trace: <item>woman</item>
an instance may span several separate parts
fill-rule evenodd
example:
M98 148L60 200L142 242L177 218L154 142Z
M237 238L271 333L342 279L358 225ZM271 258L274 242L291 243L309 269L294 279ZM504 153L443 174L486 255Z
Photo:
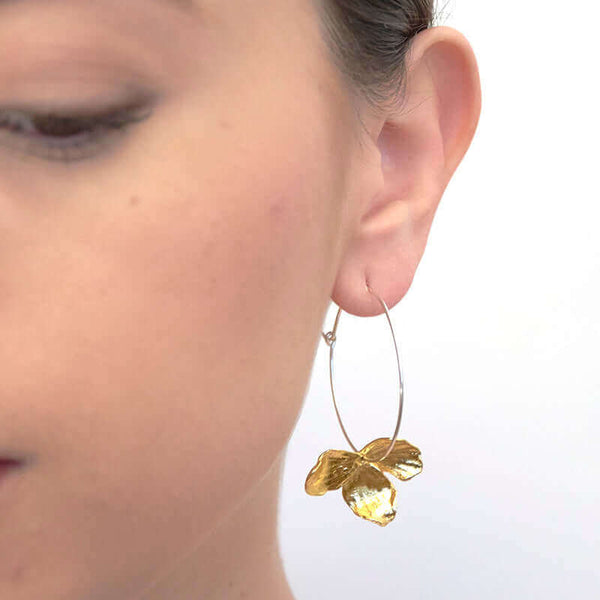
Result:
M409 290L441 195L470 144L480 113L480 89L476 60L465 37L450 27L433 27L430 0L268 0L264 1L80 0L1 2L0 8L0 74L1 330L0 457L21 462L0 480L0 597L4 600L179 600L231 598L292 600L277 547L277 507L282 457L300 411L330 300L350 314L369 317L383 312L367 283L393 308Z

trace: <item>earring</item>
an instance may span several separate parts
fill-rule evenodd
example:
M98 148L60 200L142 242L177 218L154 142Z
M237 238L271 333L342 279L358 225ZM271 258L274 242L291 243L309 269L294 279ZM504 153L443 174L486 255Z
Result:
M397 358L400 385L398 418L392 438L376 438L359 451L351 442L342 423L336 402L333 384L333 353L336 340L336 332L342 308L338 310L332 331L322 335L330 349L329 369L331 389L335 411L343 433L354 452L339 450L326 450L318 458L317 462L308 475L305 482L305 490L307 494L320 497L328 491L342 488L342 496L346 503L357 516L384 527L393 520L396 514L396 491L383 471L403 481L410 479L422 471L422 463L419 449L404 440L396 440L401 420L404 393L404 389L397 345L387 305L367 284L368 291L375 295L384 308L391 331ZM381 452L387 447L385 454Z

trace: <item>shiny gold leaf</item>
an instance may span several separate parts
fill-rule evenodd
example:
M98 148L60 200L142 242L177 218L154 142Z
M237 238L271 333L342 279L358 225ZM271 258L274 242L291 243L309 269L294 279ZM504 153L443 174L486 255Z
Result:
M396 440L390 454L383 460L378 460L378 458L384 456L391 442L391 438L379 438L367 444L360 452L364 456L382 470L387 472L401 480L406 480L410 479L421 472L423 467L420 455L420 450L405 440Z
M305 483L305 491L310 495L318 496L323 495L328 491L338 489L351 474L359 455L353 452L338 450L326 450L318 458L316 465L312 468L307 477Z
M385 526L393 520L396 514L395 505L396 491L387 478L375 467L360 457L351 475L342 485L342 494L345 501L355 514L362 518L375 523L381 526Z

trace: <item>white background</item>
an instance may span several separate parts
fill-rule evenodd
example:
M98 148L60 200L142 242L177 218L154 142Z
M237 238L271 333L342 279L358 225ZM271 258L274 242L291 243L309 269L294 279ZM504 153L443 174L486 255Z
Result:
M390 312L399 344L405 387L405 405L399 437L420 447L425 470L411 481L397 482L398 514L392 523L383 528L356 517L342 500L341 489L316 498L304 493L304 480L321 452L331 448L350 450L337 422L329 389L327 345L321 340L305 405L288 448L280 508L280 544L289 581L298 600L400 598L404 600L595 599L600 597L600 172L599 9L595 2L456 0L445 5L437 24L450 25L465 34L477 55L482 83L482 115L474 141L443 197L429 237L428 247L407 296ZM377 437L392 436L397 413L398 379L392 342L385 315L363 319L342 312L334 363L336 392L346 429L357 448ZM332 302L323 330L331 329L337 308Z

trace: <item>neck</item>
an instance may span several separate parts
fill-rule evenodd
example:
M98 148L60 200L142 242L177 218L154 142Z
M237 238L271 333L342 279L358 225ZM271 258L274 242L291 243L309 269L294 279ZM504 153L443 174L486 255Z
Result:
M275 461L261 482L254 487L242 503L207 534L188 556L178 563L175 568L154 582L136 600L236 600L295 600L287 582L279 550L278 535L278 509L281 473L283 465L283 451Z

